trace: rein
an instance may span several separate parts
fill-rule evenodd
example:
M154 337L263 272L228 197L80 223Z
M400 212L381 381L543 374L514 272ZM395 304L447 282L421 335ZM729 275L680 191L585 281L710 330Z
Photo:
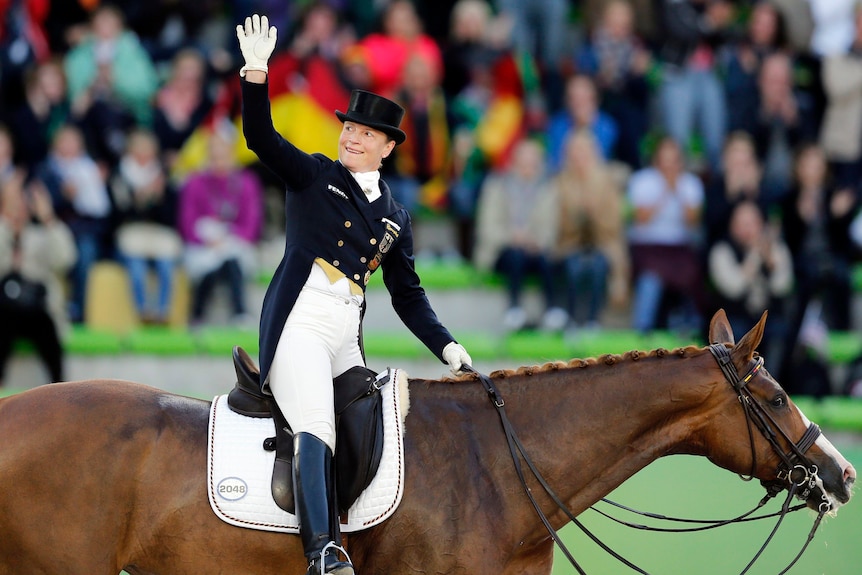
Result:
M687 528L657 528L625 522L595 508L590 508L601 515L623 525L643 530L662 532L688 532L708 530L730 524L764 519L778 516L778 520L764 543L740 574L745 575L763 553L788 513L805 508L805 503L793 507L789 504L795 496L806 501L814 490L819 490L821 498L817 517L802 548L787 567L777 575L783 575L793 567L809 545L824 516L831 508L831 504L822 489L817 485L818 469L804 454L815 442L821 432L817 424L811 423L799 441L794 443L746 387L763 366L764 360L759 355L755 364L743 377L739 376L726 345L712 344L709 348L726 378L736 392L745 413L752 453L752 467L748 477L740 475L743 480L752 481L756 468L756 453L752 424L759 429L781 459L778 470L778 482L762 482L768 494L750 511L730 520L695 520L675 518L637 511L606 499L602 501L627 511L655 519L687 523L699 523L701 527ZM582 524L546 481L526 452L505 411L505 401L491 379L468 365L462 365L462 371L473 374L483 386L498 413L518 478L538 516L553 540L570 563L580 575L587 575L562 540L539 505L529 486L521 463L522 459L539 484L556 505L582 532L607 553L634 571L643 575L648 573L612 549ZM779 512L753 517L751 516L784 488L788 488L788 494ZM790 453L784 453L772 428L775 428L790 447Z

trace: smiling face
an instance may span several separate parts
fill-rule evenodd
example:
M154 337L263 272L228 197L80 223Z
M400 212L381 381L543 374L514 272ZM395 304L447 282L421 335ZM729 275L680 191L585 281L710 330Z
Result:
M349 121L345 121L339 138L338 155L342 165L352 172L369 172L379 169L382 160L390 155L396 144L383 132L367 126Z

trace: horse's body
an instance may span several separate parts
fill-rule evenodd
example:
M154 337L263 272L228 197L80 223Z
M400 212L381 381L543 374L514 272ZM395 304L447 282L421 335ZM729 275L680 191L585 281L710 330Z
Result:
M130 573L171 575L304 573L305 565L298 537L233 527L222 522L211 512L206 493L206 438L209 403L126 382L94 381L44 386L0 400L0 574L114 575L122 568ZM709 351L693 347L666 353L637 353L499 374L494 378L506 403L506 410L527 451L550 484L574 512L578 514L658 457L676 453L705 455L718 465L739 473L751 471L753 449L757 450L757 478L775 480L778 457L756 430L752 448L739 400ZM379 526L348 536L348 548L360 575L401 575L413 573L548 574L551 568L553 545L517 479L498 417L484 389L477 382L431 382L412 380L410 412L405 424L406 482L404 498L394 516ZM822 487L836 507L847 501L855 470L822 436L806 455L818 465ZM743 374L762 333L762 322L731 350L735 366ZM795 442L809 424L793 405L774 408L783 428ZM763 372L749 384L765 404L783 391ZM711 341L734 342L722 313L711 327ZM547 497L538 499L556 529L569 521Z

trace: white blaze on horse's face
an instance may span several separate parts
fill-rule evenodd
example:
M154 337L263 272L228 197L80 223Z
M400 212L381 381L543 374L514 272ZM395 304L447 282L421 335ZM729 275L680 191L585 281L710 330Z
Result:
M837 467L842 470L844 484L849 490L855 482L856 476L856 471L852 464L838 451L827 437L821 433L814 444L827 456L833 459ZM830 514L834 514L845 502L838 500L833 494L826 490L821 479L818 475L816 481L822 492L826 494L831 504ZM811 423L802 411L796 406L806 428Z

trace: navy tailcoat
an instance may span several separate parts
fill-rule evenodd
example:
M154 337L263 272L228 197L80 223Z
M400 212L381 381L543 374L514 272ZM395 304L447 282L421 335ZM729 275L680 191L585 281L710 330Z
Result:
M379 188L383 196L370 203L350 172L340 163L320 154L306 154L284 138L273 128L267 84L254 84L242 79L242 109L243 131L249 148L286 186L286 210L285 251L264 298L260 324L260 359L261 381L265 383L284 324L310 272L315 259L322 258L364 289L371 274L379 267L383 269L383 280L390 294L393 307L408 329L442 361L442 349L454 339L438 319L427 298L414 267L412 230L409 212L393 199L388 187L381 179Z

